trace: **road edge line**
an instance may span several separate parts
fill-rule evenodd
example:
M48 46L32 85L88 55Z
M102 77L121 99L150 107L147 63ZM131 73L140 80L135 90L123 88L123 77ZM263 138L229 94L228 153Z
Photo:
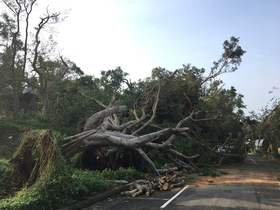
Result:
M191 186L187 185L185 187L178 192L171 198L159 208L162 209L166 207L175 199L184 191Z

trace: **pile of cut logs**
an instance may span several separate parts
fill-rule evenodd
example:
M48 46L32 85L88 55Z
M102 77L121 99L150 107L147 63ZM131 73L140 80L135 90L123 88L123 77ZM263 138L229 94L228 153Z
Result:
M185 173L182 171L178 171L178 167L173 167L175 168L164 169L160 169L159 172L164 175L162 175L156 178L150 178L138 180L134 181L136 182L131 183L130 188L129 190L121 193L122 195L126 195L134 197L141 195L144 195L149 196L155 191L167 191L172 189L175 188L183 186L185 182Z

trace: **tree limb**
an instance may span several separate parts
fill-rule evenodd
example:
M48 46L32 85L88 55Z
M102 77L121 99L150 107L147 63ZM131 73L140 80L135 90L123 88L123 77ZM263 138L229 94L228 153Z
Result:
M160 85L159 85L156 97L155 103L153 105L152 114L151 118L138 129L131 134L134 135L135 135L141 131L151 123L154 119L155 118L158 105L160 93Z
M107 108L104 110L98 112L92 115L86 122L84 126L84 130L87 130L97 128L102 124L105 118L110 116L114 114L122 113L127 111L127 107L125 106L112 106L114 107Z
M154 163L148 156L141 148L136 148L135 150L140 154L145 161L149 164L153 171L157 176L160 176L160 174L157 169Z

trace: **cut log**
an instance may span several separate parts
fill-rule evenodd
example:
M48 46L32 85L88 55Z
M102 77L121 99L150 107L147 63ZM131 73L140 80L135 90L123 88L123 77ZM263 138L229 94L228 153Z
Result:
M132 184L130 190L122 193L122 195L126 195L134 197L140 195L144 195L144 194L148 196L152 194L155 190L162 191L167 191L177 187L183 186L185 182L185 174L181 172L183 171L174 170L169 172L170 173L165 175L154 179L140 180L137 181ZM159 171L161 170L163 169L159 169Z

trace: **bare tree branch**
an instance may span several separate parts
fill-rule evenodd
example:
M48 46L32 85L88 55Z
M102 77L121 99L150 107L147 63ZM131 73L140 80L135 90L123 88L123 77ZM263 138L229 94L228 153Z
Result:
M134 115L136 120L130 121L128 125L124 127L124 133L127 133L130 129L131 131L133 127L135 127L141 123L146 119L146 114L144 108L141 109L142 113L141 117L139 118L135 109L133 111L133 115Z
M203 84L209 81L226 72L225 70L224 72L225 67L229 64L228 63L227 61L224 61L218 69L217 69L213 67L210 72L208 76L200 83ZM217 70L216 72L213 70Z
M39 37L40 35L41 30L51 21L57 22L60 15L60 13L55 13L49 14L49 12L47 9L47 15L45 16L40 18L40 22L39 23L35 29L36 29L35 37L35 41L34 56L32 64L33 70L34 71L39 74L41 74L41 73L37 65L37 62L39 54L39 46L41 42Z
M138 129L131 134L134 135L135 135L141 131L151 123L154 119L155 118L158 105L160 93L160 85L159 85L155 101L153 105L152 114L151 118Z
M26 22L25 31L25 35L24 46L23 51L24 49L23 67L23 72L25 72L27 60L28 48L27 50L28 43L29 27L29 19L33 9L33 6L37 0L33 0L29 1L32 3L28 4L25 0L23 4L25 13L26 13L25 24Z
M87 130L97 128L102 124L105 118L110 116L111 115L124 112L128 111L126 106L113 106L115 107L111 107L96 113L89 118L88 119L85 124L84 129L85 130Z
M159 176L160 174L156 168L155 164L154 163L148 156L141 148L137 148L135 149L142 157L150 166L155 174Z
M2 1L8 8L9 9L15 14L17 14L17 12L15 8L14 9L12 4L11 6L11 2L10 4L8 0L2 0Z
M85 97L90 99L94 100L95 103L104 108L108 107L107 106L101 102L101 101L94 97L89 96L80 91L79 92L80 94Z

